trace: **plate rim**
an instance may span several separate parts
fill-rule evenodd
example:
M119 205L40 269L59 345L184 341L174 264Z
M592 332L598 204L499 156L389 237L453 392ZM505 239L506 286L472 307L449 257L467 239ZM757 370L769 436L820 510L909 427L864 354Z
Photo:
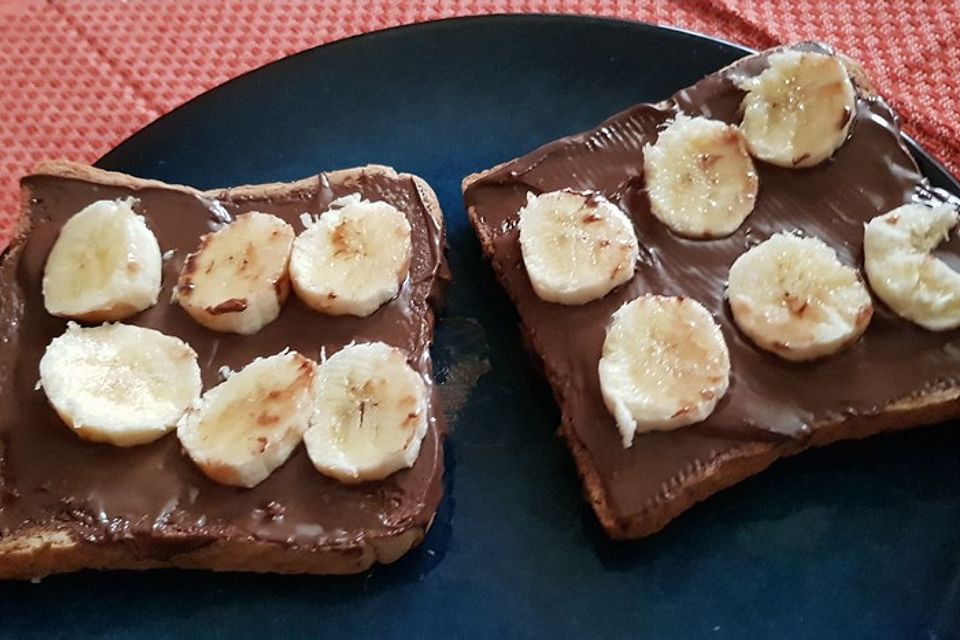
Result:
M424 30L440 26L466 24L477 22L530 22L541 21L559 24L566 23L588 23L625 26L643 31L666 31L691 39L708 42L733 49L747 55L757 51L739 44L684 28L624 18L563 13L500 13L444 17L396 25L354 34L307 48L247 70L199 93L169 110L132 132L101 155L92 163L99 168L102 163L110 163L110 156L142 133L185 109L234 83L244 80L248 76L265 71L269 68L303 56L309 56L320 50L327 50L349 45L361 40L374 38L400 32Z
M511 13L502 12L478 15L454 16L400 24L355 34L316 45L282 57L245 71L201 92L132 132L96 159L92 165L99 167L111 163L111 156L142 133L185 109L236 82L242 81L248 76L265 71L271 67L304 56L313 55L316 51L335 49L340 46L346 46L365 39L372 39L399 32L424 30L449 25L455 28L460 24L507 22L541 22L557 24L590 23L600 25L629 27L641 31L664 31L689 39L721 46L746 55L757 52L757 50L725 39L680 27L624 18L568 13ZM901 129L899 134L914 157L919 156L936 170L944 175L954 191L960 194L960 176L956 176L936 157L928 151L911 136ZM895 111L899 122L900 115Z

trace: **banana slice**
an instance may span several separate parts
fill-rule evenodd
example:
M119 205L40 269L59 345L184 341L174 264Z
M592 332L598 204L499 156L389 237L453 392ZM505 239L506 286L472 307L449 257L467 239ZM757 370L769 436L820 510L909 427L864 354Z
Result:
M726 293L736 325L758 346L787 360L806 361L834 354L856 342L866 329L874 312L871 299L856 270L841 263L834 250L816 238L779 233L740 256L730 268Z
M561 190L538 195L528 194L526 205L519 212L519 228L522 257L534 291L542 300L567 305L579 305L602 297L616 287L630 280L633 276L639 252L637 239L631 221L623 211L599 194Z
M670 125L660 133L655 144L644 147L644 172L652 213L676 234L692 238L714 238L726 236L734 232L753 210L758 190L758 178L743 137L735 126L707 118L678 115Z
M93 203L71 217L64 225L47 259L42 282L42 289L46 310L52 315L90 322L121 320L156 304L160 291L162 259L157 239L147 226L144 218L133 211L134 199L102 200Z
M176 432L185 451L205 475L219 483L248 488L255 486L264 480L287 460L300 441L308 425L313 408L313 388L316 366L313 361L295 352L285 351L270 357L258 358L238 372L232 374L223 382L205 393L200 401L182 417Z
M252 335L277 318L289 292L288 266L294 235L293 228L278 217L268 214L253 212L237 216L234 222L202 238L199 248L186 258L176 289L175 299L196 322L215 331Z
M690 298L653 295L648 294L623 305L614 314L604 342L598 369L602 395L609 411L615 417L625 448L631 447L636 431L671 430L704 420L711 414L729 387L730 361L727 347L719 327L710 314L700 303Z
M740 127L754 156L772 164L789 168L814 166L831 156L846 140L856 107L856 96L853 85L843 65L837 57L820 53L790 50L769 55L767 69L757 76L737 83L739 87L747 92L742 105L744 116Z
M947 238L951 229L957 225L960 214L952 207L944 205L934 207L918 204L907 204L873 219L865 227L864 239L865 269L870 285L879 298L899 315L925 328L932 330L945 330L960 327L960 274L931 253L936 246Z
M427 407L428 400L425 382L407 363L404 352L380 342L348 345L320 365L317 378L315 410L304 438L310 459L320 472L348 484L382 479L401 469L413 466L428 426Z
M299 297L314 310L331 315L368 316L397 295L408 274L412 252L411 229L405 215L389 203L380 201L372 202L361 199L360 195L354 194L333 202L328 210L315 219L304 216L305 231L300 234L294 243L290 269L294 289Z
M174 428L184 411L200 397L201 381L196 353L183 341L154 330L124 324L105 324L97 327L83 328L71 322L64 333L49 344L39 364L41 385L50 403L65 423L82 439L127 447L155 441Z

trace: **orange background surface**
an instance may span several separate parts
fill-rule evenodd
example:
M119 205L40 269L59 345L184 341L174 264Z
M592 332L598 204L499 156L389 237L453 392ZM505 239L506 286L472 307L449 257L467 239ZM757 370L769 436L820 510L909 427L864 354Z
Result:
M355 34L436 18L506 12L573 13L618 17L687 28L758 49L798 40L820 40L861 61L878 89L900 113L905 129L955 174L960 173L960 0L653 0L649 2L610 0L379 0L364 2L315 2L240 0L132 0L125 2L102 0L0 0L0 247L7 243L19 212L18 178L41 160L62 158L92 162L143 126L192 97L246 71L298 51Z

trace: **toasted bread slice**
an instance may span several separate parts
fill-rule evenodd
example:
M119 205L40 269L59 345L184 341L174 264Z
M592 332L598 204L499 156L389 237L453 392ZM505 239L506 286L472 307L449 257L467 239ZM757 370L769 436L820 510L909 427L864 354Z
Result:
M749 247L778 231L797 229L823 238L847 264L862 265L862 223L930 190L901 138L896 114L877 96L859 65L841 57L856 88L858 107L848 140L829 161L809 169L783 169L757 162L760 190L756 208L743 226L728 238L692 242L674 236L651 216L642 173L643 146L656 140L658 128L679 111L737 123L743 94L732 78L756 75L766 67L766 57L779 48L743 58L657 105L636 105L588 131L559 139L521 157L465 178L462 185L467 213L494 271L519 311L523 334L542 365L562 413L561 435L572 452L588 499L607 533L614 538L639 538L655 533L695 503L766 468L776 460L818 445L937 422L960 415L960 354L950 347L960 332L928 332L901 319L877 301L872 325L852 349L821 361L796 365L760 351L737 329L723 295L726 274L732 261ZM720 324L732 355L732 387L707 421L669 432L640 433L626 449L600 394L597 366L609 318L620 305L645 293L690 296L705 304ZM517 214L528 193L536 194L564 188L597 191L622 207L634 221L642 252L634 279L603 298L574 308L538 300L531 287L518 245ZM827 52L822 45L804 43L797 48Z
M166 253L160 302L126 321L181 337L198 353L205 389L217 384L222 366L237 370L257 356L271 355L289 347L317 360L351 342L381 340L405 350L412 366L432 385L430 355L434 318L449 276L444 255L444 222L435 194L422 179L379 165L329 172L299 181L202 191L64 162L50 162L22 180L23 214L16 239L0 259L0 324L4 335L0 343L0 578L31 578L80 569L135 569L177 567L232 571L340 574L360 572L377 562L391 563L424 539L442 496L444 422L432 390L429 427L415 465L381 481L347 486L315 471L302 446L266 480L251 490L218 485L202 475L182 452L174 434L139 447L121 448L81 441L63 427L36 386L40 356L51 339L63 331L66 321L46 314L39 286L45 258L65 219L94 200L132 197ZM413 254L410 276L396 297L367 318L322 316L291 296L276 320L252 336L218 334L199 326L170 300L184 257L198 245L200 236L228 216L254 210L276 214L299 229L301 213L321 213L333 199L354 193L393 204L408 217L412 230Z

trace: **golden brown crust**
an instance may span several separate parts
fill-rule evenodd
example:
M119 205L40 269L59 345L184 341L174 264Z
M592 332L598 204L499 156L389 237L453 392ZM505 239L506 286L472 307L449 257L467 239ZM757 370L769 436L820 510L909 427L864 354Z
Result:
M68 530L51 526L41 526L0 537L0 579L31 579L83 569L115 569L188 568L221 571L322 574L346 574L362 572L374 564L394 562L422 541L428 528L412 524L387 536L365 539L351 545L336 547L299 548L257 540L253 538L222 540L201 548L176 554L162 560L141 557L133 546L124 542L87 542ZM229 192L231 198L283 195L315 185L317 178L313 177L291 183L276 183L200 191L191 187L135 177L68 161L49 161L39 165L33 174L77 179L106 185L137 188L159 187L212 197L222 196ZM399 173L387 166L369 165L327 173L328 177L338 182L371 173L415 181L426 209L441 230L444 223L439 203L432 189L420 177ZM24 213L19 221L14 240L1 259L14 259L29 234L30 218ZM22 194L23 211L28 213L31 194L24 188ZM428 309L428 321L433 325L433 312Z
M35 169L32 175L46 175L95 182L105 185L137 188L160 187L213 198L227 196L235 200L268 198L272 196L282 196L313 188L317 180L316 176L286 183L281 182L218 188L202 191L189 186L165 183L161 181L136 177L121 173L104 170L85 164L62 160L41 162ZM435 192L425 180L413 174L398 172L390 166L371 164L366 166L325 172L326 177L335 182L347 182L361 174L385 176L399 180L411 179L415 184L425 207L438 227L443 228L444 222L441 208ZM11 247L29 231L30 223L27 215L22 214ZM27 212L30 194L22 190L22 211Z
M764 442L747 442L715 459L693 474L678 476L668 497L654 501L651 507L642 513L626 519L618 517L607 502L598 471L590 461L589 454L571 429L560 427L560 433L573 454L578 472L583 482L585 496L591 504L608 535L619 540L644 537L660 531L672 520L698 502L763 470L779 459L797 454L810 448L827 445L838 441L862 439L873 435L931 424L960 415L960 389L955 388L893 403L883 412L874 416L864 416L818 427L809 441L803 444L791 442L780 444Z
M119 542L87 542L76 539L68 531L38 528L0 541L0 579L35 579L48 575L86 569L124 569L181 568L272 573L327 574L338 575L362 572L375 563L387 564L395 561L423 540L426 531L419 527L410 527L391 537L365 541L361 544L339 548L293 548L251 539L246 541L228 540L217 542L203 548L174 555L164 560L139 557L132 546Z
M42 161L35 169L31 175L41 175L95 182L102 185L137 188L157 187L166 188L193 194L203 193L195 188L182 185L169 184L156 180L140 178L117 172L109 171L80 163L64 160Z

